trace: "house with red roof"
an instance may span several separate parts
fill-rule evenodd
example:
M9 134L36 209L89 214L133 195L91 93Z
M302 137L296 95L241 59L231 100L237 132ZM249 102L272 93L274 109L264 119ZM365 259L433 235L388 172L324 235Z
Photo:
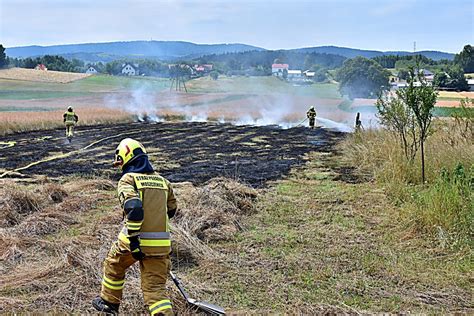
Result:
M272 64L272 75L275 76L279 77L283 77L283 72L285 68L288 72L289 66L288 64Z
M38 70L46 71L48 70L47 67L43 64L39 64L33 69Z

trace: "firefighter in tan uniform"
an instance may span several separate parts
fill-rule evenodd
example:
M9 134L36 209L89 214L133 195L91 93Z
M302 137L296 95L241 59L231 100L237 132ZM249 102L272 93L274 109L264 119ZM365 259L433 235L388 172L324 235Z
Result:
M170 258L171 244L168 220L173 217L177 209L176 199L169 181L154 172L143 145L135 140L128 138L121 141L116 150L114 166L120 166L123 174L118 184L118 195L126 220L125 224L116 241L112 246L104 262L104 271L100 296L93 300L92 304L97 310L114 314L118 312L125 280L125 273L128 267L139 261L141 274L141 286L145 302L151 315L172 315L172 305L167 294L165 285L170 268Z
M78 116L74 113L73 109L70 105L67 110L63 115L63 121L66 127L66 137L67 137L70 142L73 136L73 130L75 125L78 121Z
M307 117L309 120L309 125L311 129L314 129L315 125L316 112L314 106L312 106L307 112Z

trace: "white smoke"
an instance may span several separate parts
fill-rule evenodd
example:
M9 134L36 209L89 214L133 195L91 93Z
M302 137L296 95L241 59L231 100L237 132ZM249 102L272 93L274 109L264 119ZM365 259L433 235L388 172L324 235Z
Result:
M163 122L168 116L181 118L185 121L194 122L206 122L211 120L220 123L230 123L236 125L252 125L257 126L276 125L284 129L301 126L308 126L308 122L302 120L306 117L306 113L313 99L309 98L307 102L305 98L283 93L276 93L244 96L219 93L210 93L200 94L165 91L157 92L145 81L138 86L133 86L131 93L117 93L108 95L104 98L104 102L107 107L124 110L135 115L138 121L155 122ZM317 121L319 126L346 132L354 130L347 125L353 125L347 120L356 114L346 113L344 123L327 118L327 116L333 118L333 113L328 109L320 111L316 105L318 112ZM265 91L272 87L265 86L255 90Z

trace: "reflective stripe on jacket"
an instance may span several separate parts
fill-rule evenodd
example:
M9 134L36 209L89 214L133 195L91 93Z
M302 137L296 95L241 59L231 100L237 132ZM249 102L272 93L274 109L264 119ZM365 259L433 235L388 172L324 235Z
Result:
M141 198L144 212L144 217L142 223L126 223L119 235L119 240L125 244L129 244L127 226L133 227L137 225L140 227L140 245L143 252L148 255L166 255L170 253L171 249L171 245L170 234L167 211L177 208L176 201L171 185L169 181L157 174L126 173L120 180L118 186L118 191L119 199L122 205L129 199L134 198Z
M76 122L75 115L75 113L73 112L66 111L64 114L65 121L68 122Z

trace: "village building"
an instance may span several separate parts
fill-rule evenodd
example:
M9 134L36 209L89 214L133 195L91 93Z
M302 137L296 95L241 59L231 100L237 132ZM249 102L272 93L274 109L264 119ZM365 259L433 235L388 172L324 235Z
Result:
M313 79L315 75L315 73L316 72L307 70L303 72L303 75L308 79Z
M46 71L48 70L47 67L43 64L39 64L33 69L38 70Z
M125 63L127 64L122 64L122 69L121 73L124 75L131 76L135 76L139 75L138 65L136 64L131 65L133 64Z
M302 71L300 70L288 70L288 74L287 79L290 80L294 80L301 79L302 77Z
M469 79L468 78L467 83L469 87L469 91L474 91L474 79Z
M204 64L200 65L196 64L192 69L194 70L197 75L201 75L206 74L212 71L213 69L213 65L211 64Z
M422 73L425 78L425 80L429 81L430 82L434 80L434 73L426 69L422 69L421 68L420 73Z
M272 64L272 75L275 76L279 77L283 77L283 75L285 68L288 72L289 66L288 64L287 64Z
M96 74L98 73L97 69L93 66L89 66L85 73L90 74Z

